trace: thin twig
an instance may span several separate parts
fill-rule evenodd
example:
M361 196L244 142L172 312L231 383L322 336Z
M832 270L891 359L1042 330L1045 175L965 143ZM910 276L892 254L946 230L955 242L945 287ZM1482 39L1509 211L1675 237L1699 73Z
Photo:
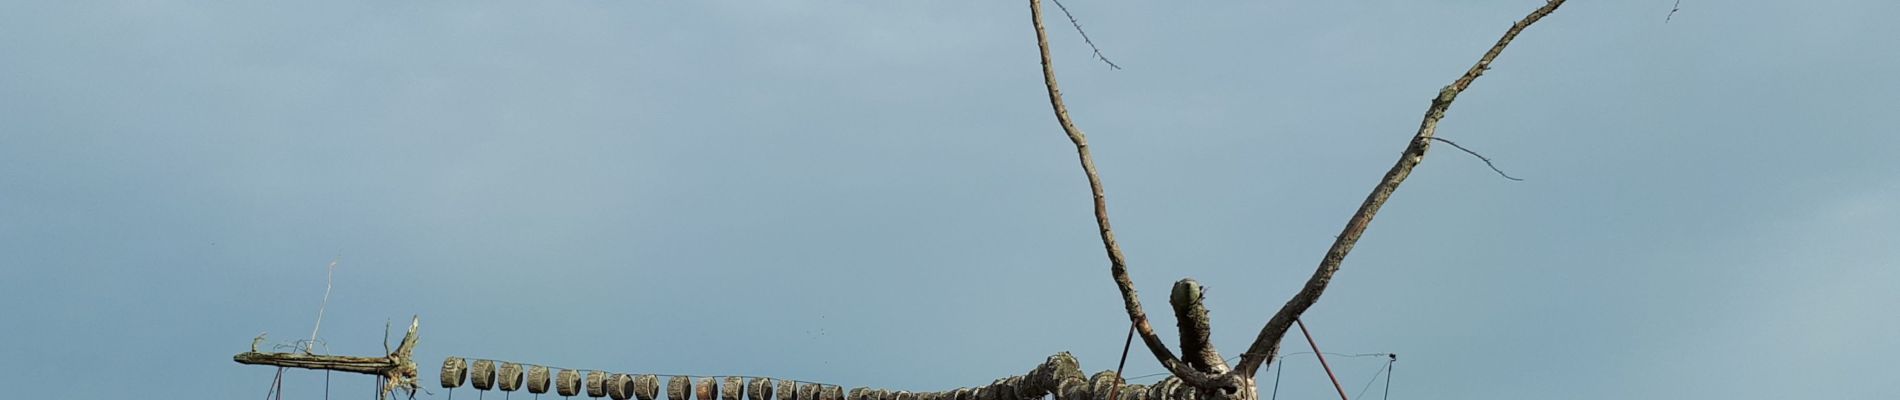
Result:
M1479 159L1485 163L1499 175L1507 179L1514 181L1523 181L1523 179L1513 177L1507 174L1494 165L1492 160L1487 157L1447 139L1435 136L1430 139L1442 142L1448 144L1473 156Z
M1099 47L1095 45L1080 25L1079 22L1067 8L1058 0L1051 0L1062 11L1072 24L1074 28L1093 52L1094 57L1107 65L1113 70L1121 70L1119 66L1105 57Z
M1038 45L1046 90L1054 113L1061 127L1075 147L1079 161L1088 179L1092 195L1094 215L1102 242L1110 262L1111 274L1123 298L1125 309L1145 345L1164 367L1190 383L1201 384L1210 381L1211 377L1194 370L1174 355L1161 340L1150 324L1128 273L1124 255L1116 242L1109 220L1102 183L1091 156L1085 134L1073 123L1064 104L1056 78L1046 32L1041 14L1040 0L1030 0L1032 19Z
M1681 0L1676 0L1672 9L1666 16L1665 23L1670 22L1674 15L1680 10L1680 6Z
M313 330L310 341L313 345L317 340L318 333L327 303L328 298L332 289L334 270L341 256L332 259L327 268L326 279L326 287ZM308 346L303 350L307 353L312 353L312 349Z
M1526 28L1554 11L1563 4L1565 0L1547 0L1545 4L1511 26L1481 58L1453 83L1443 88L1432 101L1415 136L1411 139L1400 158L1375 187L1352 216L1305 285L1265 325L1247 351L1243 353L1237 369L1250 377L1279 351L1279 344L1296 319L1314 304L1324 291L1346 256L1362 235L1375 215L1417 164L1421 162L1431 143L1437 125L1457 96L1488 69L1497 56Z

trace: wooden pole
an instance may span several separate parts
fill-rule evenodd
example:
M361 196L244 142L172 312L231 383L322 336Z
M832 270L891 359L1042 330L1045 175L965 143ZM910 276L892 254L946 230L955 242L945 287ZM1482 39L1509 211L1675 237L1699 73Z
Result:
M418 318L412 318L412 322L398 347L385 356L381 357L318 355L299 352L258 352L256 346L262 341L263 335L253 341L251 351L236 354L232 359L237 363L251 365L267 365L281 367L336 371L375 375L385 378L386 382L381 393L392 393L397 389L405 389L413 391L420 386L415 382L419 369L411 357L417 340Z

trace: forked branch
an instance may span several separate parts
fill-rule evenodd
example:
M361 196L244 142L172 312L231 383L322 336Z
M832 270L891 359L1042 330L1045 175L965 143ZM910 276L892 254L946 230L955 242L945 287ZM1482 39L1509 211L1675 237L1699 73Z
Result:
M1565 0L1548 0L1546 4L1511 26L1503 35L1480 59L1452 84L1444 87L1432 101L1416 133L1397 162L1384 176L1350 219L1303 288L1282 307L1263 328L1237 365L1237 371L1250 377L1277 354L1279 343L1297 318L1313 305L1325 289L1345 257L1352 249L1378 211L1428 151L1437 125L1457 96L1488 69L1497 56L1526 28L1556 10Z
M1109 259L1112 276L1121 293L1126 311L1145 345L1159 362L1171 372L1187 381L1200 383L1208 381L1208 377L1192 369L1173 354L1160 339L1150 324L1128 274L1124 256L1117 243L1108 217L1102 183L1092 159L1085 134L1073 122L1067 112L1055 75L1047 34L1044 27L1040 0L1029 0L1032 18L1040 55L1043 77L1052 109L1061 127L1075 146L1080 163L1087 177L1092 194L1094 215L1102 242Z

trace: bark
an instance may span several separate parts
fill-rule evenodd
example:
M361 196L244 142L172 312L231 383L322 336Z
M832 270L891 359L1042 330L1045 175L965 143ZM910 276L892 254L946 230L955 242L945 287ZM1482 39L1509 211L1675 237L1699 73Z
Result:
M1074 124L1069 115L1056 79L1046 31L1043 24L1040 0L1030 0L1032 20L1039 50L1045 86L1052 109L1060 125L1076 149L1078 158L1088 180L1092 195L1094 215L1099 234L1110 262L1111 275L1121 293L1126 311L1145 345L1159 362L1172 373L1192 382L1207 382L1210 376L1198 372L1175 356L1163 343L1150 324L1128 273L1125 258L1116 241L1109 219L1102 182L1093 161L1084 132Z
M1204 302L1204 287L1192 279L1183 279L1175 283L1170 296L1170 302L1177 320L1182 356L1191 366L1200 371L1213 374L1221 374L1229 370L1223 358L1210 342L1211 324Z
M240 364L255 365L267 365L280 367L339 371L383 376L387 382L380 393L389 394L398 389L414 390L419 387L415 380L418 368L411 357L416 343L419 318L412 318L412 322L398 347L385 356L381 357L319 355L295 352L256 352L256 344L262 341L262 336L253 342L252 351L236 354L232 359Z
M1378 211L1428 151L1437 125L1457 96L1481 75L1518 34L1562 5L1565 0L1547 0L1546 4L1511 26L1497 42L1468 70L1450 85L1444 87L1432 101L1417 132L1393 167L1389 170L1362 203L1325 255L1314 273L1300 290L1265 325L1238 364L1238 371L1250 377L1277 354L1279 343L1295 320L1316 302L1323 293L1346 256L1363 234Z

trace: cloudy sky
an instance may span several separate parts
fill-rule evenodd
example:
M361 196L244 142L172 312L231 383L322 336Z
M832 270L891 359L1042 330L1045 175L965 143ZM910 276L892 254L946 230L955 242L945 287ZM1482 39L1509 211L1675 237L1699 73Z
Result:
M167 397L254 398L264 394L275 370L230 361L264 330L276 344L309 337L325 289L325 265L338 261L320 336L333 354L379 354L384 323L421 315L423 381L450 355L624 372L771 375L851 385L927 391L986 383L1070 350L1090 372L1115 367L1126 324L1091 222L1086 183L1046 103L1024 2L461 1L341 2L10 1L0 1L0 382L7 398ZM1526 32L1456 104L1438 134L1485 153L1524 183L1502 180L1476 159L1440 145L1387 206L1307 320L1325 351L1395 354L1391 398L1894 398L1900 298L1900 77L1900 1L1686 1L1667 24L1672 0L1574 1ZM1049 21L1061 79L1077 122L1089 132L1124 249L1159 326L1171 327L1162 299L1172 280L1193 276L1208 285L1217 346L1234 356L1309 273L1354 207L1404 146L1429 101L1537 0L1172 2L1072 2L1068 5L1120 71L1101 65L1063 19ZM1320 400L1333 394L1311 356L1286 358L1278 396ZM1383 358L1332 359L1349 392L1381 397ZM286 398L321 398L324 374L298 370L286 375ZM369 397L369 377L332 375L329 388L337 398ZM1128 375L1160 371L1137 351Z

